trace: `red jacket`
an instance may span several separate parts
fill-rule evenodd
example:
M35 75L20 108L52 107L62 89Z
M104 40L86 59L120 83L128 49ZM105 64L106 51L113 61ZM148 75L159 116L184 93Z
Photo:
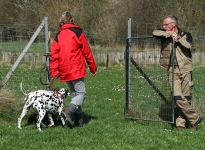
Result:
M89 67L91 73L95 73L97 70L96 64L91 50L85 35L80 27L73 24L64 24L61 28L60 32L57 34L52 44L51 48L50 69L52 76L56 76L59 75L61 83L62 82L64 82L73 80L81 78L86 76L86 65L85 61L86 61Z

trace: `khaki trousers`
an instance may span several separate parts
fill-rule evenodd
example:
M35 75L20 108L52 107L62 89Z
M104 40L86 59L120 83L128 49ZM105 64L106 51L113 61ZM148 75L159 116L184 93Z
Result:
M192 79L191 74L191 72L186 72L188 73L181 74L179 69L180 68L176 67L174 69L174 97L176 104L176 112L177 116L176 121L176 126L179 127L177 126L185 127L186 121L187 120L193 125L196 123L199 118L199 116L193 108L192 108L190 100L191 100L192 91L192 87L193 86L189 85ZM169 83L172 89L172 67L170 67L169 72Z

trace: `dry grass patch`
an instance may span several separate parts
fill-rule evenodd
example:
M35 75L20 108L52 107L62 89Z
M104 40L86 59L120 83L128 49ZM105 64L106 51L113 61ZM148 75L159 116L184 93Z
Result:
M19 115L21 110L20 109L22 104L17 98L14 93L8 90L4 89L3 88L0 92L0 120L2 123L11 122L17 121L18 115Z

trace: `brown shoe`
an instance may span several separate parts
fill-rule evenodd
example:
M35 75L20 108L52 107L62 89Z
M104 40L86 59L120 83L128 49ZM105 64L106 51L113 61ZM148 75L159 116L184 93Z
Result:
M191 126L191 130L196 130L194 131L198 130L198 124L201 123L201 122L203 118L201 117L199 117L198 121L193 125Z
M180 131L184 130L185 127L179 126L178 125L177 130Z

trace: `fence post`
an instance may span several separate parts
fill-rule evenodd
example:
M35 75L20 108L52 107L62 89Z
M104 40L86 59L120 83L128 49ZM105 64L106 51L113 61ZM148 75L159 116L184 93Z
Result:
M107 54L106 68L107 67L109 67L109 54Z
M46 58L46 89L49 90L50 90L50 75L49 60L50 54L48 46L49 39L48 38L48 17L46 17L44 18L45 24L45 38L46 52L46 56L45 54Z
M126 83L125 82L126 86L125 84L126 88L125 95L126 103L125 110L126 112L129 108L130 94L130 51L131 35L131 18L129 18L128 21L128 37L126 43L127 41L126 46L126 50L124 58L125 56L125 67ZM126 113L125 111L124 113Z

